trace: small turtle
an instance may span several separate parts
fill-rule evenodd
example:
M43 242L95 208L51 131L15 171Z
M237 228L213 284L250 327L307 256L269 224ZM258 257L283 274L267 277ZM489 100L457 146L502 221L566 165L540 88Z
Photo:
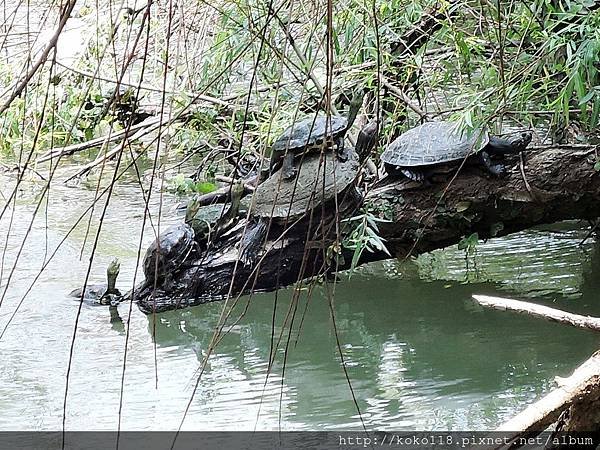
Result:
M243 181L239 180L232 184L230 194L231 204L218 204L201 206L196 197L187 206L185 222L193 228L196 242L201 245L208 245L233 226L239 220L240 202L244 194L244 185Z
M322 114L309 117L293 125L285 130L282 135L275 140L271 147L270 174L274 173L278 168L280 160L283 156L283 167L282 171L283 179L293 179L298 170L294 165L294 157L312 151L322 151L324 146L335 149L341 161L348 159L344 149L344 138L346 133L351 127L362 104L363 96L362 92L354 95L349 107L347 118L340 116L329 116Z
M171 226L164 231L147 249L143 263L143 269L147 282L151 283L162 280L171 276L178 270L187 259L197 245L194 239L194 230L188 224L180 223Z
M404 133L388 145L381 158L388 174L394 174L398 171L414 181L425 181L435 171L435 167L450 163L458 163L468 157L478 157L481 164L493 175L500 176L505 173L505 167L501 163L493 164L491 156L517 153L524 150L531 141L532 137L531 132L523 132L509 139L505 139L489 135L486 129L476 129L469 135L461 133L454 122L439 122L427 122Z
M372 135L377 132L377 127L371 127L367 125L359 135L357 146L364 152L360 155L350 148L348 158L342 161L329 152L322 155L307 156L300 167L297 177L291 180L281 179L277 176L272 176L258 186L252 198L252 203L249 209L249 222L240 246L240 261L247 266L254 265L266 240L270 222L276 225L291 224L305 216L318 207L333 199L353 184L359 174L360 162L366 158L376 140Z
M116 287L116 281L120 271L120 264L116 258L107 267L107 284L91 284L86 286L84 291L81 287L70 292L69 296L75 297L81 299L83 294L83 300L89 303L99 305L110 305L115 306L122 300L122 294Z

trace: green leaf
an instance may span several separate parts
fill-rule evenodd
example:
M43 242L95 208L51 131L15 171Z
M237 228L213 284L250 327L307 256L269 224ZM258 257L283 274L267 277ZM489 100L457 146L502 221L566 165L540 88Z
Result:
M586 94L579 102L579 106L582 106L590 101L594 96L596 92L595 90L592 90Z
M600 172L600 160L599 160L595 163L594 167L594 171L595 169L596 171Z
M458 244L458 249L461 250L468 250L474 248L478 243L478 233L472 233L471 235L462 239L461 240Z
M209 193L214 191L218 188L217 187L214 183L208 182L199 182L194 185L194 191L200 193L204 194Z
M462 202L458 202L455 207L457 212L460 212L458 213L468 210L471 205L471 201L460 201Z

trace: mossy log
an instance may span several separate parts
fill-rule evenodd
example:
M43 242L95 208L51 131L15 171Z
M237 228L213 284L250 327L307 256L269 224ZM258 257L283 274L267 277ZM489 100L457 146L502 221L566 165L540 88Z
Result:
M597 158L595 149L551 148L528 153L524 158L516 156L507 159L508 176L500 179L491 177L481 167L463 167L457 175L450 172L426 187L405 179L383 179L362 198L372 210L384 212L392 221L380 224L380 234L391 254L398 259L413 256L457 243L464 237L476 232L481 240L509 234L537 225L571 219L594 219L600 216L600 174L593 169ZM147 313L190 306L259 291L270 291L316 275L324 275L347 267L352 257L347 253L344 264L331 257L338 247L336 238L348 224L342 220L355 215L361 200L355 187L351 186L333 202L324 205L308 217L285 226L271 226L265 253L256 267L244 267L238 260L240 239L247 224L244 219L211 248L193 260L168 282L153 286L142 283L131 294L142 310ZM384 252L372 253L364 251L361 263L389 258Z

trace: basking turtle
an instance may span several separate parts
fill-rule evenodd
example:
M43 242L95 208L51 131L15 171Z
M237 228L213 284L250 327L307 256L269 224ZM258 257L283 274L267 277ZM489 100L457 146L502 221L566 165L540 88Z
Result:
M180 223L171 226L164 231L147 249L143 263L143 268L146 279L149 283L167 278L171 275L185 262L192 251L197 245L194 239L194 230L188 224Z
M505 139L488 135L487 129L476 129L469 135L461 133L454 122L427 122L404 133L388 145L381 158L389 175L398 171L414 181L424 181L435 171L434 167L449 163L458 163L468 157L478 157L481 164L493 175L500 176L504 174L506 168L500 163L496 164L492 162L491 156L517 153L524 150L531 141L532 136L531 132L524 132L509 139Z
M244 192L244 182L238 179L231 187L231 204L217 204L201 206L197 198L192 199L188 205L186 212L185 222L193 228L196 242L202 245L207 245L233 226L239 218L240 202Z
M259 185L254 193L249 211L250 219L240 247L240 259L244 265L255 265L259 253L265 242L270 223L276 225L292 224L320 206L332 200L352 184L359 173L360 163L370 152L375 141L372 136L378 129L366 126L360 135L356 146L364 152L359 156L354 150L349 150L347 159L341 160L329 152L322 155L307 156L300 167L297 177L291 180L273 176Z
M294 165L294 157L312 151L320 152L325 144L328 148L334 148L341 161L348 159L344 149L344 138L346 133L351 127L362 104L363 93L356 93L350 103L347 118L340 116L329 116L322 114L311 116L289 127L274 142L271 147L271 157L269 169L271 174L275 172L283 156L283 166L282 171L283 179L293 179L298 170Z
M82 298L82 292L83 294L83 300L89 303L99 305L110 305L115 306L121 301L122 295L120 291L116 287L116 281L120 271L120 264L116 258L107 266L107 284L91 284L86 286L84 291L80 288L74 290L69 293L70 296L78 298Z

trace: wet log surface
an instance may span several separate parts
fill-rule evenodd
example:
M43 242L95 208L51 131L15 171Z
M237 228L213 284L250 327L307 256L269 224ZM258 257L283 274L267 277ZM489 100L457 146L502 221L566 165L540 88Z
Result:
M400 178L382 180L364 196L364 202L372 209L386 213L393 220L380 224L380 233L393 256L403 258L456 244L464 237L476 232L481 240L506 235L537 225L571 219L593 219L600 216L600 174L593 169L598 156L595 149L583 150L553 148L527 153L522 160L518 155L507 159L508 175L501 179L491 177L479 166L464 166L455 178L453 173L438 176L428 187ZM239 243L247 223L244 219L205 253L190 259L189 264L169 281L154 286L143 283L132 293L142 311L147 313L191 306L259 291L271 291L308 277L334 271L335 267L327 267L326 256L339 231L344 232L344 219L355 215L358 204L353 186L338 197L338 205L328 203L308 217L287 226L272 224L266 248L257 267L246 267L238 262ZM364 252L361 263L389 258L385 253ZM336 268L344 269L352 259L349 253L345 257L346 264ZM336 216L336 209L343 212Z

